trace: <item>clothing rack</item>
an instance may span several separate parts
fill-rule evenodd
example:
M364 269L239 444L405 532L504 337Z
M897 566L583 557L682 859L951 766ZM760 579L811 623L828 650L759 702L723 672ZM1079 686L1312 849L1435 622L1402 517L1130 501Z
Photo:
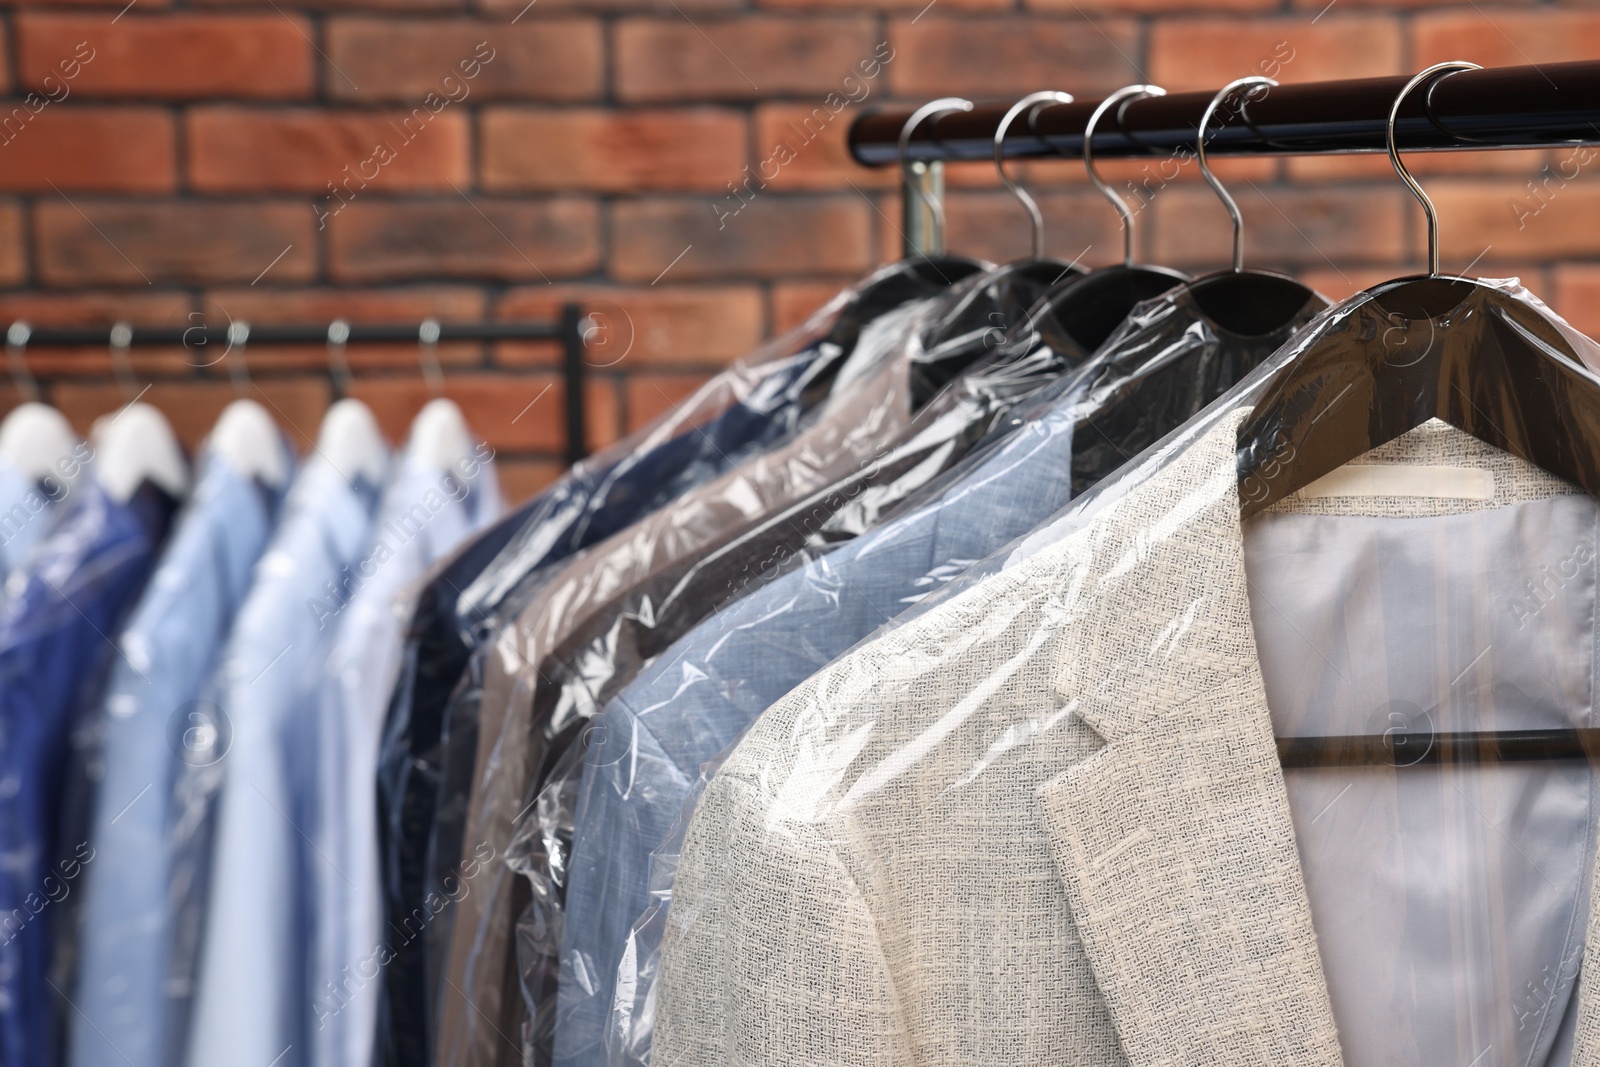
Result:
M1512 149L1600 143L1600 61L1581 61L1561 64L1491 68L1442 74L1406 101L1398 116L1396 135L1399 151ZM1247 106L1213 122L1207 138L1207 156L1386 152L1385 131L1390 108L1410 76L1280 85L1250 99ZM1193 152L1196 132L1214 90L1132 99L1105 116L1095 129L1092 147L1096 158L1163 156ZM994 136L1009 102L944 113L919 124L908 140L908 160L921 162L994 160ZM1083 157L1083 132L1100 99L1083 99L1070 104L1043 104L1029 122L1019 118L1007 132L1003 152L1008 158ZM910 109L867 112L854 121L848 138L853 157L864 166L882 166L898 162L898 141Z
M444 323L429 319L416 326L393 324L336 324L246 325L237 321L225 326L156 327L120 325L107 328L79 327L30 327L18 348L47 347L182 347L201 351L210 345L342 345L356 343L421 343L559 340L563 345L562 376L565 390L566 462L574 464L586 455L584 329L584 316L578 304L567 303L557 321L527 321Z
M1584 61L1542 66L1501 67L1442 73L1402 103L1394 128L1399 151L1520 149L1600 143L1600 62ZM1231 103L1209 126L1206 145L1207 156L1299 155L1385 152L1389 112L1410 76L1281 85L1254 93L1245 104ZM927 200L941 197L943 161L994 161L996 135L1010 102L938 113L915 126L906 142L906 180L921 190L923 205L907 199L905 255L918 255L930 221ZM1091 145L1095 158L1187 158L1195 154L1195 138L1214 90L1134 98L1109 111L1096 125ZM1005 158L1083 158L1085 130L1101 99L1086 99L1067 104L1043 103L1008 127L1002 147ZM890 109L864 113L850 126L849 143L854 160L869 167L900 163L899 140L912 110Z

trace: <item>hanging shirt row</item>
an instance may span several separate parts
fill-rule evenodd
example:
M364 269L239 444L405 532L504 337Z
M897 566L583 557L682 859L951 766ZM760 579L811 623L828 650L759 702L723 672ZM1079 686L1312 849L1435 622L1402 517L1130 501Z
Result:
M1332 305L1296 280L1241 267L1199 278L1131 262L1091 271L1040 256L1003 266L942 254L887 266L839 294L802 326L730 366L670 412L502 516L490 455L447 401L428 405L399 456L388 456L364 408L341 401L300 464L258 407L231 407L189 473L160 416L136 403L78 444L47 409L27 407L0 430L6 587L0 610L0 1066L619 1067L634 1065L1312 1064L1545 1067L1600 1061L1600 994L1580 969L1600 916L1589 904L1595 845L1600 507L1600 349L1513 280L1401 278Z

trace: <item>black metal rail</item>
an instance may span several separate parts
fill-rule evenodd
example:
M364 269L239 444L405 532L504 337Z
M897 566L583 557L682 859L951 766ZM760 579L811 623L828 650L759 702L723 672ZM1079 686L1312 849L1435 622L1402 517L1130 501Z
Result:
M1428 91L1418 90L1402 107L1395 129L1400 151L1513 149L1600 142L1600 62L1586 61L1551 65L1491 68L1440 75ZM1391 107L1409 76L1282 85L1215 119L1207 140L1208 156L1386 152L1386 124ZM1091 145L1096 158L1164 156L1193 151L1197 127L1215 91L1134 99L1100 120ZM923 161L993 160L995 134L1008 102L948 113L920 124L908 142L908 158ZM1100 100L1084 99L1071 104L1042 106L1030 123L1018 119L1007 132L1004 153L1011 158L1082 157L1085 124ZM849 142L854 159L866 166L896 163L898 139L911 110L897 109L865 113L852 124ZM1068 73L1061 84L1041 87L1071 91Z
M331 324L247 325L237 322L226 325L195 324L190 326L28 327L24 343L14 346L23 352L34 347L184 347L194 351L217 352L231 345L317 345L379 343L424 343L525 341L550 340L563 344L561 371L565 389L566 461L573 464L586 455L584 315L578 304L565 304L558 320L546 322L499 322L396 324Z

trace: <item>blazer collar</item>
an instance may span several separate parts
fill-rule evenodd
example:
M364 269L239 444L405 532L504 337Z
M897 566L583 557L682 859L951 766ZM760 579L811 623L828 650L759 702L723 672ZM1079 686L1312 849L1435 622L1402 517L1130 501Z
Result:
M1095 550L1102 589L1143 583L1119 580L1121 573L1162 576L1160 595L1088 596L1089 611L1108 610L1103 625L1129 639L1100 643L1103 654L1061 658L1056 680L1065 701L1107 742L1104 748L1040 788L1040 813L1083 947L1131 1064L1339 1064L1340 1055L1251 630L1234 458L1237 426L1247 411L1219 419L1141 487L1112 502L1094 530L1112 531Z
M1164 465L1101 509L1064 558L1069 572L1059 612L1087 617L1062 632L1116 635L1091 646L1057 649L1054 680L1060 699L1107 742L1097 753L1041 786L1039 811L1078 935L1127 1057L1133 1066L1182 1063L1334 1065L1342 1062L1266 700L1250 615L1235 458L1237 428L1247 410L1217 416L1151 463ZM1600 1064L1600 981L1580 986L1574 1064ZM1600 915L1590 906L1589 959L1600 959Z

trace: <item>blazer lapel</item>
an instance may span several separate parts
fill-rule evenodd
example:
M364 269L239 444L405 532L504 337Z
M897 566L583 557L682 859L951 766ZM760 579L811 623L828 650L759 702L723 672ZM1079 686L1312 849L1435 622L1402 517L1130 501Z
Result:
M1040 787L1040 814L1083 946L1131 1064L1340 1064L1341 1058L1250 625L1233 453L1235 419L1226 419L1151 482L1156 515L1189 512L1181 526L1133 536L1149 570L1196 586L1186 619L1130 619L1127 606L1119 624L1149 631L1121 648L1146 648L1147 662L1089 663L1063 669L1061 697L1106 741L1104 749Z

